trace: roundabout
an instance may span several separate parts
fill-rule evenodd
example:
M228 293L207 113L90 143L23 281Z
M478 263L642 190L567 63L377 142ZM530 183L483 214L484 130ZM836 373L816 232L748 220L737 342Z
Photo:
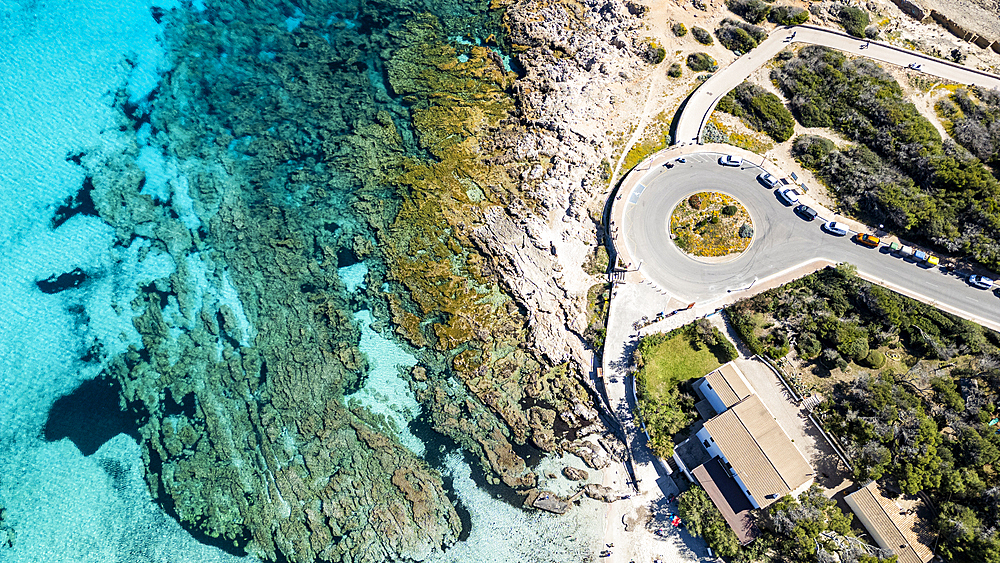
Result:
M852 234L872 231L863 224L839 216L802 194L799 200L819 212L814 221L806 221L778 197L777 190L757 180L762 171L780 179L788 175L760 156L729 145L709 144L672 147L653 155L630 172L620 184L612 202L610 229L619 268L625 270L623 278L627 283L647 283L681 304L695 303L699 309L760 291L762 285L799 277L824 266L841 262L853 264L864 278L988 326L1000 328L1000 300L984 299L980 291L970 287L959 275L941 268L923 267L893 255L887 247L872 249L854 242ZM682 251L671 237L670 219L676 207L692 195L702 192L722 192L740 201L753 225L753 241L743 252L720 259L692 256ZM849 225L849 236L833 236L821 230L821 224L832 220ZM718 160L729 153L744 158L739 166L722 166ZM783 179L777 189L796 186Z

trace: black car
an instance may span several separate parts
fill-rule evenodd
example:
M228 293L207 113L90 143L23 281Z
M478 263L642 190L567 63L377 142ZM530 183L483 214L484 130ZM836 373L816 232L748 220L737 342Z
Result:
M795 207L794 211L804 219L808 221L812 221L818 215L816 210L804 204L801 204Z

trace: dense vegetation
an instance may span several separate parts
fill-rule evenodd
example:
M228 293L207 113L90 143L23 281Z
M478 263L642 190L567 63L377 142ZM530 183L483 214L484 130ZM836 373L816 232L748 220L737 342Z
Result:
M677 22L672 25L672 31L674 35L678 37L682 37L686 35L688 31L686 27L683 23Z
M682 68L680 64L675 62L670 65L667 71L667 75L674 78L679 78L682 74Z
M804 24L809 18L809 12L802 8L794 6L779 6L772 9L767 17L769 21L778 25L783 25L788 26Z
M735 556L740 550L739 541L735 534L726 522L722 515L701 486L694 485L682 494L678 500L678 512L689 532L696 537L702 537L708 545L718 556L727 557Z
M695 26L691 28L691 32L694 38L700 43L706 45L712 45L714 42L712 38L710 33L706 30L700 27Z
M845 6L840 10L839 17L840 23L848 33L857 37L864 37L866 29L870 22L869 14L865 10L852 6Z
M753 129L764 132L777 142L783 142L789 139L794 132L794 118L790 111L786 108L779 97L765 90L761 87L744 81L721 99L717 107L719 111L729 113L741 118Z
M870 224L884 224L897 232L947 252L967 254L991 268L1000 268L1000 185L981 161L953 142L944 142L934 126L907 101L898 83L874 63L866 59L848 60L843 54L811 45L772 71L772 77L782 89L796 118L806 127L831 127L860 144L838 151L831 143L806 139L796 144L794 153L826 183L849 211Z
M673 454L674 436L689 426L697 417L694 405L696 398L689 381L703 376L721 365L736 358L738 354L733 344L704 318L665 334L653 334L643 338L634 354L636 385L639 411L650 437L650 447L659 457L668 457Z
M739 53L747 53L767 37L767 32L763 28L736 20L727 18L721 22L715 33L721 44L729 50Z
M678 511L692 535L703 537L708 545L719 555L735 558L740 563L761 562L813 563L817 561L847 563L897 563L897 558L890 553L859 541L851 525L853 516L840 510L835 501L826 497L822 489L814 484L796 499L787 495L759 513L757 521L757 539L747 546L739 547L738 540L704 490L698 486L692 486L679 497Z
M842 266L825 270L735 304L728 309L730 319L750 347L760 350L780 332L782 341L794 341L801 355L818 356L815 368L864 361L874 348L895 350L909 362L836 385L819 411L826 426L839 438L853 462L856 482L876 479L907 494L924 493L936 511L932 524L940 533L938 552L951 561L1000 563L1000 534L995 526L1000 519L1000 435L996 421L1000 389L1000 335L976 325L857 278L850 267ZM761 323L763 315L781 320L765 330Z
M865 545L857 539L851 525L853 515L840 510L835 501L826 497L822 489L814 484L796 499L787 495L770 506L762 516L759 523L760 535L752 549L759 552L769 549L776 560L792 562L811 563L817 561L838 561L842 563L896 563L897 557L874 546Z
M770 5L761 0L729 0L726 5L730 10L752 24L763 22L768 16L772 9Z
M992 166L995 171L1000 164L1000 91L973 87L971 91L963 88L958 90L950 97L939 102L937 106L938 112L943 118L951 136L961 145L982 161Z
M715 71L718 67L716 61L706 53L700 52L689 54L687 60L687 66L692 70L696 72L707 71Z

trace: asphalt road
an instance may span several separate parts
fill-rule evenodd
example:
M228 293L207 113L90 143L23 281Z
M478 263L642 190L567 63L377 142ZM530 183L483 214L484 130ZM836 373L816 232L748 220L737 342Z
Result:
M852 263L867 275L884 280L891 289L895 285L922 296L924 301L968 312L972 316L1000 323L1000 299L991 292L971 287L959 273L949 273L938 267L928 267L891 255L885 246L873 250L855 243L850 235L843 237L830 235L821 229L823 222L834 217L819 217L810 222L803 220L777 198L774 190L767 188L756 179L762 169L745 161L743 167L728 167L717 164L719 153L699 153L686 156L687 162L667 169L659 165L649 171L628 192L617 244L625 243L628 254L643 275L682 301L703 303L724 296L731 291L746 289L758 280L792 269L813 258ZM738 198L747 209L754 223L755 237L749 249L734 260L723 263L703 263L682 253L669 238L669 217L674 206L692 193L706 190L723 192Z
M753 72L776 56L779 52L792 43L817 44L885 63L906 67L913 63L921 64L919 72L963 84L974 84L991 88L1000 88L1000 77L920 53L877 42L871 42L831 30L809 26L780 27L771 32L770 36L755 48L709 78L689 97L677 122L675 142L680 144L697 143L702 131L719 99L746 79Z

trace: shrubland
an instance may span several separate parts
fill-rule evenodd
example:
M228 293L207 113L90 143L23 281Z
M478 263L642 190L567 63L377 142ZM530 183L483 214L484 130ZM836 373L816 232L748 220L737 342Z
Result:
M796 119L806 127L830 127L856 143L839 149L830 142L811 137L797 141L792 153L823 180L846 209L867 224L883 224L894 232L948 253L968 255L992 269L1000 268L1000 185L983 162L957 143L943 140L937 130L906 98L899 84L879 66L866 59L849 59L841 53L816 46L808 46L773 70L771 77L782 90Z

